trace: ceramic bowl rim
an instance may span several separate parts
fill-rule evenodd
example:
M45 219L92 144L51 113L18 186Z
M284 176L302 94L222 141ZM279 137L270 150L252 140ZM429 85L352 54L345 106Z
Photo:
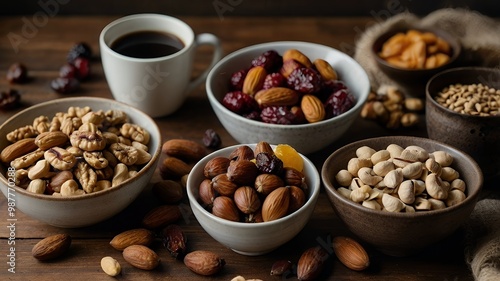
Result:
M268 127L272 129L276 129L307 128L325 125L330 123L334 123L359 110L367 99L370 91L370 84L368 76L365 70L350 56L334 48L324 45L316 43L301 41L275 41L273 42L269 42L257 44L241 48L223 57L210 71L206 80L206 90L209 101L226 115L254 126L261 127ZM218 69L224 66L229 61L239 56L257 49L264 48L271 49L275 47L282 47L285 46L294 46L294 48L300 49L300 46L307 46L317 48L321 48L325 50L331 51L345 58L356 66L362 75L359 79L363 79L366 83L366 89L363 89L356 98L356 102L354 106L344 113L337 116L314 123L300 124L293 124L289 125L285 124L279 124L265 123L261 121L252 120L239 115L226 108L216 97L212 90L212 80L215 82Z
M429 27L394 27L382 33L376 37L371 45L370 51L375 60L386 68L404 72L409 73L421 74L429 72L440 71L445 69L457 61L462 52L462 45L458 39L450 33L444 30L439 28ZM410 30L414 30L427 32L431 32L442 38L444 35L445 39L452 48L453 53L449 61L442 65L438 67L427 69L408 69L400 67L390 64L385 60L381 58L378 54L378 48L376 48L378 45L382 46L384 42L392 36L399 32L407 31Z
M186 190L191 208L195 208L204 214L208 218L216 222L230 227L241 228L245 229L250 228L256 229L261 228L270 227L281 224L287 221L292 220L296 217L301 216L308 208L314 208L313 204L315 204L319 195L321 187L321 181L319 173L314 164L306 157L303 154L299 153L303 160L305 165L309 166L314 172L312 176L307 175L310 177L310 181L317 183L313 186L309 186L311 193L303 206L294 212L284 217L272 221L255 223L234 222L216 216L207 211L203 206L201 206L193 192L194 186L195 176L190 173L187 180L187 186ZM204 157L196 163L192 170L193 171L203 168L207 161L214 157L214 154L219 154L221 153L229 155L229 152L242 145L249 145L253 146L256 144L237 144L217 150Z
M456 112L444 106L437 102L434 98L437 93L430 93L430 86L437 81L444 75L455 72L464 72L471 71L471 72L479 70L480 71L495 73L500 77L500 70L496 68L485 67L473 66L466 66L462 67L457 67L444 70L432 76L426 84L425 91L426 99L438 108L444 111L457 116L461 116L465 118L477 118L482 120L495 119L500 119L500 115L492 115L488 116L472 115L464 114Z
M351 208L369 215L403 219L413 219L437 216L453 212L458 209L460 209L467 204L474 201L479 197L484 181L482 173L478 165L472 157L458 149L441 142L426 138L407 136L383 136L385 137L371 138L356 141L348 144L334 151L325 161L321 171L322 179L326 192L332 195L344 205L348 205ZM358 148L361 144L365 145L369 140L384 139L390 140L396 138L414 141L415 145L419 145L418 142L423 141L436 144L445 147L449 150L464 157L471 166L479 172L479 186L475 192L467 195L466 199L462 202L456 205L442 209L429 211L411 213L399 212L387 212L379 210L375 210L365 207L350 200L342 196L328 179L332 177L327 166L331 165L336 155L348 149Z
M44 194L38 194L30 192L16 185L10 187L7 179L3 173L0 173L0 182L7 187L15 189L15 192L38 200L49 201L57 201L61 202L86 200L112 193L118 192L125 187L133 184L137 181L149 170L155 168L155 165L160 156L161 148L161 140L158 140L158 147L151 155L152 157L146 165L140 170L136 176L114 187L96 192L81 195L66 197L52 196ZM61 102L68 103L80 104L84 101L88 100L93 101L100 101L106 103L118 104L122 107L127 108L139 115L152 125L152 128L146 128L150 131L154 131L159 137L161 134L156 122L149 116L141 111L127 104L111 99L96 97L70 97L57 99L44 102L31 106L22 110L10 117L3 123L0 126L0 130L2 130L6 124L28 112L53 104Z

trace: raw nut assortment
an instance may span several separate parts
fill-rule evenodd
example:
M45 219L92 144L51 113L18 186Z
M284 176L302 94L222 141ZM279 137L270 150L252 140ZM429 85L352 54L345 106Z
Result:
M273 50L266 51L251 61L249 69L243 69L232 74L229 85L230 91L223 96L222 104L231 111L250 119L275 124L301 124L317 122L337 116L347 111L355 105L355 99L346 85L340 80L337 72L326 60L319 58L313 61L297 49L288 49L281 55Z
M385 127L389 129L396 129L416 126L420 121L419 113L424 110L424 104L423 99L411 97L405 97L404 93L393 87L386 87L385 89L381 89L376 93L373 92L369 94L368 98L361 111L360 116L365 119L369 120L373 120Z
M496 89L479 83L480 84L452 84L445 88L435 96L435 100L442 105L449 109L462 114L477 116L496 116L500 115L500 89Z
M460 178L459 172L451 166L453 159L452 155L444 151L429 152L422 148L414 145L404 148L396 144L391 144L385 149L377 151L367 146L359 147L356 151L356 157L350 159L346 168L337 172L335 179L339 186L337 190L342 196L367 208L392 212L406 212L427 211L441 209L459 204L466 199L466 182Z
M304 205L307 199L307 186L305 182L305 177L302 171L303 161L299 154L290 146L285 144L277 145L274 150L267 142L259 142L254 150L246 145L239 146L227 157L216 157L209 160L204 167L204 178L199 187L199 201L206 209L216 216L229 220L239 222L263 222L275 220L294 212Z
M130 122L126 113L118 110L94 111L89 107L71 107L65 112L58 112L51 118L43 115L34 119L33 123L16 129L6 135L7 140L11 143L0 152L0 160L5 164L14 168L16 172L16 185L34 193L58 196L66 196L81 195L94 192L113 187L135 176L140 169L149 162L152 156L148 151L148 147L150 136L147 130Z
M449 61L453 51L448 42L431 32L420 31L415 29L411 29L405 32L399 32L388 39L383 45L381 50L378 55L388 63L399 68L410 69L431 69L439 67L445 64Z

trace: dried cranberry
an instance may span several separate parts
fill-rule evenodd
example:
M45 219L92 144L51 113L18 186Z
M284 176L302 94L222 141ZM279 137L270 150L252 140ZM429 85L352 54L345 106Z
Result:
M332 93L325 103L326 118L329 118L337 116L347 111L354 106L355 102L354 96L346 89L341 89L333 93Z
M219 148L221 145L221 140L219 135L212 129L207 129L204 134L202 141L206 147L211 148Z
M77 78L77 70L75 66L71 64L67 63L61 67L59 73L59 77L68 78Z
M6 92L2 91L0 94L0 109L3 110L10 110L19 107L20 103L20 98L21 100L19 93L15 90L11 89Z
M286 81L285 77L281 74L277 72L273 73L271 73L267 75L266 75L263 86L263 89L267 89L275 87L281 87L286 85Z
M76 44L72 47L68 53L67 57L67 61L71 63L73 63L76 58L81 57L88 59L90 59L92 55L92 51L90 47L87 43L81 42Z
M13 63L9 68L6 75L7 80L11 83L25 83L28 79L28 71L26 66L20 63Z
M241 115L247 113L251 112L258 109L258 105L254 98L249 95L244 93L240 91L233 91L226 94L222 100L222 104L231 111Z
M300 67L302 68L298 68L291 72L287 79L287 83L289 87L295 90L305 94L312 94L317 92L321 89L322 81L321 76L317 72L312 69L304 67Z
M323 82L321 90L316 94L324 103L330 97L332 93L336 92L342 89L347 89L347 87L344 82L343 82L339 80L328 80Z
M266 123L279 124L285 125L302 123L301 117L293 113L288 107L284 106L270 106L262 109L260 116L262 121Z
M270 73L278 71L281 68L282 64L282 56L274 50L270 50L265 52L256 58L252 60L251 65L254 66L260 66L264 67L267 72Z
M52 80L50 85L53 90L59 93L64 94L72 93L78 90L80 84L78 80L74 78L69 78L59 77L53 80Z
M255 110L249 113L243 114L242 116L248 119L254 120L257 121L262 121L260 115L260 111Z
M90 66L89 59L82 57L78 57L73 61L73 65L74 65L77 71L77 73L76 71L77 76L76 78L80 80L84 80L88 78L90 75Z
M246 76L248 72L248 70L241 70L232 74L230 81L230 85L232 90L234 91L239 90L237 91L241 91L243 87L243 83Z
M255 158L257 167L261 172L265 173L278 174L278 175L282 173L283 167L283 162L276 155L272 154L272 155L266 152L261 152L257 154Z

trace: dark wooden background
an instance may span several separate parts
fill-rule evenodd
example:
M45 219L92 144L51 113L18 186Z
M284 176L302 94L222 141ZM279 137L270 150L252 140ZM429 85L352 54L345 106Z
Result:
M388 0L256 0L142 0L138 1L126 0L16 0L14 1L2 1L2 7L0 11L0 16L15 15L31 15L35 16L37 12L45 12L50 15L121 15L146 12L164 13L175 16L217 16L221 18L235 16L371 16L379 20L406 10L419 15L424 15L436 9L448 7L461 7L475 10L486 15L496 17L500 16L500 5L497 0Z

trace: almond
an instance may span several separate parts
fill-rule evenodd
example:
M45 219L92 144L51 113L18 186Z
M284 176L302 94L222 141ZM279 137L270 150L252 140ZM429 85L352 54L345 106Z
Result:
M160 172L163 179L179 179L183 176L187 174L191 171L191 166L184 161L176 157L174 157L170 156L165 158L159 167Z
M289 49L283 53L283 61L287 61L292 59L300 63L304 66L308 68L312 68L312 64L309 58L304 54L298 50L296 49Z
M4 163L9 163L13 160L21 156L33 151L37 149L38 147L35 143L35 138L26 138L18 141L9 145L9 146L5 147L0 154L0 160Z
M289 187L279 187L272 191L264 200L262 207L262 216L264 221L270 221L278 219L287 215L290 202L290 191Z
M267 73L263 66L255 66L250 69L247 74L243 82L243 87L242 89L243 93L253 96L260 90L262 89L264 82Z
M64 254L69 248L71 244L71 237L67 234L54 234L56 235L49 236L38 242L32 249L32 255L37 259L43 261L53 259L58 257Z
M321 121L325 118L325 109L323 104L319 98L313 95L304 95L301 102L301 108L306 119L309 123L313 123Z
M46 150L52 147L57 146L61 146L65 144L65 143L69 141L69 139L67 135L61 131L52 131L48 132L44 132L38 135L35 139L35 144L42 150Z
M326 259L328 259L328 255L327 251L322 248L318 246L309 248L303 252L297 264L297 274L298 280L313 280L318 277L321 273L323 269Z
M260 107L275 106L289 106L297 104L299 100L299 94L297 91L284 87L275 87L267 89L261 90L256 93L254 97Z
M192 271L198 274L206 276L213 275L217 273L222 269L225 264L225 260L221 258L216 254L210 251L201 250L197 250L189 253L184 257L184 264Z
M353 270L360 271L366 269L370 263L368 254L365 250L358 242L353 239L348 237L338 236L333 239L333 249L338 259L347 267Z
M173 180L165 180L154 183L152 187L152 192L162 203L169 204L173 204L179 202L183 197L184 193L182 185L178 182Z
M322 59L316 59L313 63L316 69L324 80L328 81L331 80L337 80L338 78L336 71L333 68L328 62Z
M194 141L185 139L172 139L163 143L162 148L163 153L169 156L176 157L182 160L187 161L197 161L204 157L207 153L206 148L202 145Z
M145 215L142 220L142 224L149 229L156 229L167 225L175 222L181 218L182 214L179 207L176 205L163 205L154 208Z
M154 233L148 229L140 228L136 228L138 229L133 229L125 231L113 237L114 238L110 241L110 245L117 250L122 251L129 246L134 245L142 245L147 246L151 245L155 238Z
M152 270L158 266L160 262L160 258L154 251L147 247L142 245L131 245L123 250L123 257L128 263L137 268L145 270Z

